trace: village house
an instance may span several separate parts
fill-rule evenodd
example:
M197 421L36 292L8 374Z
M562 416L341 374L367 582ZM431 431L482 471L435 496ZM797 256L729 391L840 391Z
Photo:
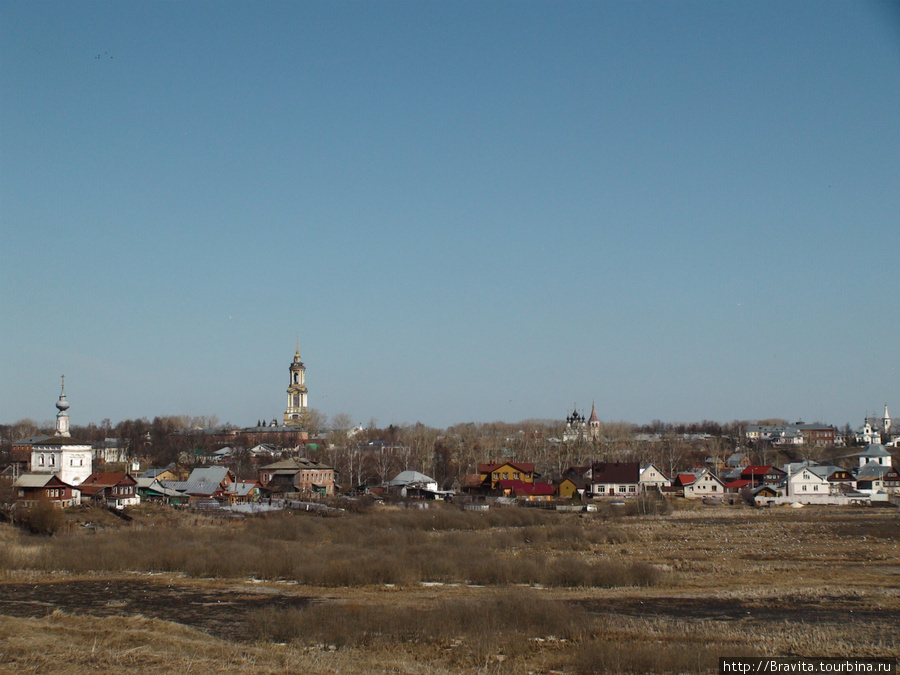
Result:
M125 507L138 505L141 501L137 491L137 480L129 474L124 472L98 472L92 474L82 483L78 486L82 494L83 499L101 503L111 508L121 509Z
M672 483L671 479L658 467L654 463L649 463L640 470L639 483L641 491L654 490L659 490L670 487Z
M139 478L152 478L159 481L185 481L190 473L182 467L180 467L174 463L170 463L167 466L159 468L151 468L144 471Z
M551 484L538 482L534 483L529 483L519 480L500 480L499 487L504 497L514 497L523 501L548 501L552 499L555 493L555 489Z
M869 444L866 448L858 457L858 467L862 468L870 464L874 464L882 466L892 466L893 462L892 457L883 445L879 444Z
M752 489L764 484L776 486L780 486L787 477L787 473L776 467L768 466L751 465L744 468L740 474L740 479L750 481Z
M900 495L900 468L893 466L883 477L884 486L885 490L889 496L895 496Z
M75 506L81 503L81 491L63 482L58 476L51 474L25 474L18 477L13 486L16 491L17 501L21 506L30 507L42 502L48 502L61 508Z
M694 480L683 485L683 494L686 499L701 499L713 497L722 498L725 492L725 487L723 482L716 476L706 469L704 469L694 474L688 474L694 476Z
M257 502L260 498L262 488L258 481L236 481L229 484L225 491L229 503L234 504L240 504Z
M589 481L574 474L569 474L560 480L556 487L556 493L559 498L566 499L570 499L574 498L583 499L586 494L590 492L590 485Z
M498 489L500 480L516 480L531 484L538 475L534 473L534 464L529 462L508 462L479 464L477 468L480 479L481 487L494 491Z
M640 465L636 462L597 462L592 464L591 473L591 491L596 496L616 496L621 497L634 496L639 492L640 480Z
M854 479L850 473L840 467L828 465L814 465L804 467L796 473L790 474L787 483L787 495L800 497L817 495L824 496L840 494L854 488Z
M332 467L304 458L285 460L264 466L259 469L259 482L265 492L271 495L285 496L291 494L333 496L335 491L335 473Z
M137 490L142 502L154 502L175 505L182 505L189 503L189 496L172 488L165 487L160 481L153 477L141 476L137 478Z

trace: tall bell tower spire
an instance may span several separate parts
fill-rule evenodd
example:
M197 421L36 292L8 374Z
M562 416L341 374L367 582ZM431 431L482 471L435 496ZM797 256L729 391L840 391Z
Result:
M283 421L284 426L295 427L303 427L308 410L307 399L308 392L305 382L305 366L300 359L298 338L297 346L293 361L289 367L290 381L287 390L287 405Z

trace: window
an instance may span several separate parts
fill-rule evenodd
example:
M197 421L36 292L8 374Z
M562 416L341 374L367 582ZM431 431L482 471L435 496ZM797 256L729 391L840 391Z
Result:
M632 485L628 487L628 492L631 493L635 493L636 491L636 487Z
M509 473L507 472L503 472L503 478L504 480L508 480Z
M44 455L40 455L39 458L39 465L44 467L45 461Z
M499 472L494 472L493 475L494 480L499 480Z
M519 480L520 475L519 472L515 472L513 473L513 477L515 480Z
M51 455L49 459L49 462L50 466L54 466L55 464L55 456L53 455Z

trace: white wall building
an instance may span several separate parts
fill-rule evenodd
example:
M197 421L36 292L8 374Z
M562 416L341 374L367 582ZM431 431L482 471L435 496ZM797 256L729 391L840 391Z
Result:
M34 443L31 450L30 473L56 474L62 482L75 487L83 482L92 472L92 444L72 439L69 432L68 403L64 391L64 376L62 390L56 406L58 410L55 436Z

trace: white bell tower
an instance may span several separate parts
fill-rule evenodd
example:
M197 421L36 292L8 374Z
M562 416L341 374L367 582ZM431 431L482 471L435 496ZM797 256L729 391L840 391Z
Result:
M283 420L284 426L295 427L302 427L305 422L308 406L307 400L308 392L305 382L305 366L300 359L298 343L293 362L289 365L290 381L287 391L287 405Z

